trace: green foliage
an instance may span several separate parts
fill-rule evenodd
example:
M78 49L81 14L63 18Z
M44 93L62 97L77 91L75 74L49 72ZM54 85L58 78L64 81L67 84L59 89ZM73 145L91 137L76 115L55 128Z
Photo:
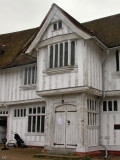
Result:
M91 159L88 155L87 157L86 155L85 160L91 160Z

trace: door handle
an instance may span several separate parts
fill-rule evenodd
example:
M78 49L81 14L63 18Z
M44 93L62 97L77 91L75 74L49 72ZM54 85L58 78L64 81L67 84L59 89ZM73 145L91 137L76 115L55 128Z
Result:
M67 124L70 125L70 120L67 120Z

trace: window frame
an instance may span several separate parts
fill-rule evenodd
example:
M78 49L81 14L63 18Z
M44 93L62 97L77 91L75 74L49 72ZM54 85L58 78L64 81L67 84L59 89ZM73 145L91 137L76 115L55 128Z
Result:
M54 23L53 24L53 31L56 31L62 29L63 24L62 21L58 21Z
M28 108L28 112L27 117L28 115L27 122L27 133L32 134L45 134L45 122L46 112L46 108L43 104L43 106L36 106L30 107ZM44 111L43 113L43 109L44 107ZM31 108L31 112L29 112L30 110ZM40 110L37 109L40 108ZM34 110L35 108L36 110L36 111ZM30 119L30 123L29 121Z
M119 111L118 104L118 100L114 99L116 100L104 100L103 103L102 107L102 111L105 113L110 112L108 113L114 112L118 112ZM105 104L107 105L104 105ZM106 108L106 109L105 110L105 108Z
M23 74L23 86L29 86L36 85L37 75L37 65L35 64L30 64L32 65L28 65L24 66L24 67L23 71L24 69Z
M62 67L75 66L76 64L75 58L76 52L75 48L76 46L76 41L74 40L67 40L69 41L64 41L49 45L48 46L48 62L49 66L48 64L49 69L62 68ZM74 43L74 45L71 44ZM57 49L56 47L57 45ZM73 57L73 61L72 59Z
M87 101L87 125L91 127L94 127L99 126L99 108L98 104L99 104L96 99L88 98Z

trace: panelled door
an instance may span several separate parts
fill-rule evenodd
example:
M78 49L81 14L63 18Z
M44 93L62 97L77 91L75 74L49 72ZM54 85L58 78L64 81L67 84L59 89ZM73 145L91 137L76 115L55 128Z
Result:
M77 108L75 106L69 105L65 105L63 106L57 107L55 111L55 126L54 143L54 147L59 148L76 148L77 146L77 118L76 114L77 112Z

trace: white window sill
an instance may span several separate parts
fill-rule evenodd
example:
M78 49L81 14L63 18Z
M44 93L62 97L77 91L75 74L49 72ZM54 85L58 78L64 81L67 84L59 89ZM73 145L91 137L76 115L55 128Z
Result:
M61 67L51 68L47 69L47 71L43 72L48 75L61 74L72 72L77 72L78 65L77 67L77 65L73 66L69 65L71 66L67 66Z
M36 85L34 84L32 85L24 85L19 87L20 90L35 90L36 89Z
M24 135L29 136L45 136L45 133L42 133L30 132L31 133L27 133Z

